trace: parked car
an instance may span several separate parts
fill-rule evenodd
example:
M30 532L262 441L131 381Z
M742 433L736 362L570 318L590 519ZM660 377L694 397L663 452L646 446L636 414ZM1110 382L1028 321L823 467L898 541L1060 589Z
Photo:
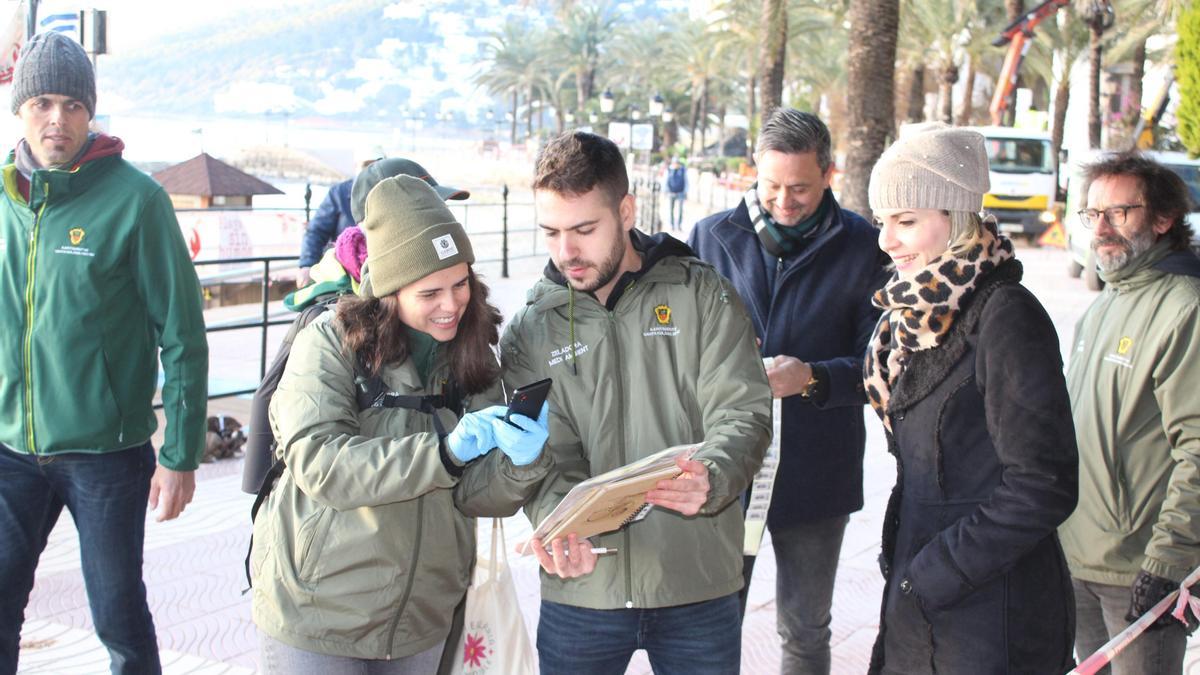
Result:
M1105 283L1099 278L1091 245L1093 231L1082 224L1075 213L1086 207L1087 187L1082 176L1084 166L1101 157L1100 151L1090 151L1071 158L1064 172L1066 184L1066 203L1064 213L1064 222L1067 241L1068 273L1073 278L1083 276L1089 289L1099 291ZM1186 153L1174 152L1145 151L1146 155L1165 165L1181 177L1188 186L1194 211L1187 218L1194 232L1200 232L1200 159L1189 158ZM1200 252L1200 236L1193 239L1193 248Z

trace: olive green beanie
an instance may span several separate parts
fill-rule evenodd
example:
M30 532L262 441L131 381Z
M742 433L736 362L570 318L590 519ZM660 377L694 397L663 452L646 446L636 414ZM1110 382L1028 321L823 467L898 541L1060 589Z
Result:
M371 189L366 199L364 220L362 226L367 244L367 264L370 276L369 293L375 297L385 297L428 275L464 262L470 264L475 260L470 242L462 225L458 223L436 191L426 181L407 175L399 175L381 181Z
M984 194L990 190L989 163L982 135L976 131L951 127L943 123L932 122L903 126L897 141L884 152L872 170L868 191L870 209L934 209L952 211L981 212Z

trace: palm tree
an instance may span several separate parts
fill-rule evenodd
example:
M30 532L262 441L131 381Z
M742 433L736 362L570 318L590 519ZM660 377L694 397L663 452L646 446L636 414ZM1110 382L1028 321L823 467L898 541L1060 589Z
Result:
M716 17L709 29L713 34L713 44L719 58L727 62L729 71L737 73L745 94L745 113L748 121L746 158L749 163L753 161L755 136L760 125L757 116L757 95L760 67L762 41L760 33L762 0L726 0L716 7Z
M882 153L894 127L894 108L893 93L897 37L899 22L899 0L851 0L849 15L851 36L847 59L848 91L848 147L841 201L846 207L870 218L867 190L871 169Z
M516 144L516 135L519 100L522 94L526 94L526 105L532 110L532 104L541 81L542 56L537 47L541 42L532 26L526 22L510 19L500 30L492 33L485 45L485 68L474 76L474 83L483 87L492 95L511 97L511 110L512 120L510 142Z
M1114 24L1114 11L1110 0L1076 0L1076 5L1090 31L1089 40L1089 113L1088 122L1089 144L1091 148L1100 148L1101 142L1102 124L1100 106L1100 88L1104 32Z
M675 38L670 44L665 54L665 66L678 76L677 85L691 91L690 119L692 130L690 154L695 155L697 142L704 149L709 116L709 90L712 82L724 68L724 64L717 55L716 42L716 33L708 32L705 22L688 20L675 29Z
M782 105L782 96L788 34L787 0L762 0L760 26L761 54L760 58L761 94L762 99L761 118L764 122L774 110Z
M594 96L597 74L602 64L606 43L612 35L618 20L618 15L612 5L607 0L588 3L571 3L564 13L562 22L550 40L556 46L557 60L575 75L576 109L583 110L587 102Z
M979 18L979 9L975 0L908 0L902 4L901 19L903 26L900 42L907 52L915 52L918 65L923 62L937 74L938 92L938 104L934 113L941 122L952 123L953 113L952 87L958 81L960 68L965 54L963 46L969 42L972 34L985 28Z

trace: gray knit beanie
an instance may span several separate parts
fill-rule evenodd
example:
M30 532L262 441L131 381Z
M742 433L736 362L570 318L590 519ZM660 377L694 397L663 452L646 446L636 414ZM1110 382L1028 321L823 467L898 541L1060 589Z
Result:
M71 97L81 102L87 108L90 119L95 117L96 87L93 66L81 45L70 38L58 32L50 31L35 35L22 49L16 63L12 82L11 99L12 113L16 114L22 104L31 98L46 94L54 94Z
M990 189L989 164L982 135L977 132L937 122L909 125L902 128L899 139L884 152L872 170L869 187L869 204L872 209L932 209L978 213L982 210L983 196Z
M370 277L369 294L375 297L385 297L428 275L464 262L469 264L475 261L470 242L462 225L458 223L434 188L421 179L406 175L399 175L380 181L367 195L364 220L361 226L366 237L368 254L367 261Z

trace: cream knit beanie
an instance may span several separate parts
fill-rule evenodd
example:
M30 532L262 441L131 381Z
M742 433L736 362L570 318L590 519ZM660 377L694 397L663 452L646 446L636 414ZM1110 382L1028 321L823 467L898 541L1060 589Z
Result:
M464 262L469 264L475 261L470 242L462 225L457 222L436 191L423 180L407 175L399 175L379 182L367 195L364 220L362 224L368 250L367 263L370 277L369 294L375 297L385 297L428 275Z
M979 213L982 209L983 196L990 188L988 159L982 135L977 132L936 122L902 126L899 139L884 152L872 170L869 187L869 204L872 209L933 209Z

